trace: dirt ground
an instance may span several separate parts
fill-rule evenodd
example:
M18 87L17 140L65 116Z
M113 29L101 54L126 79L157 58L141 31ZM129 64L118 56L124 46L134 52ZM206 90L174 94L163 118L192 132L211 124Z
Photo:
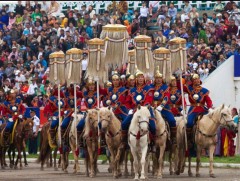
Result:
M67 181L65 180L73 181L77 180L86 181L90 180L92 181L96 180L101 181L106 181L115 180L112 178L112 174L108 173L108 165L100 165L98 166L100 173L99 172L95 178L89 178L84 175L85 167L82 165L80 165L80 173L76 174L73 174L73 167L72 163L68 169L69 174L65 173L59 169L56 171L52 168L47 168L43 171L40 170L40 165L35 163L29 163L29 167L25 167L21 170L17 169L18 170L11 169L7 167L5 170L0 170L0 180L17 181L42 181L40 180L48 181L52 180L57 181ZM171 181L181 180L186 181L199 181L197 180L206 181L211 181L215 180L220 181L240 181L240 171L237 169L222 169L216 168L215 171L216 178L214 179L209 177L208 168L200 168L201 178L192 177L188 177L186 169L185 173L179 176L173 175L169 175L168 168L169 167L165 167L162 180ZM133 176L128 176L128 178L122 177L116 180L122 181L133 180ZM149 180L157 180L153 176L149 175ZM193 167L193 173L195 176L195 167Z

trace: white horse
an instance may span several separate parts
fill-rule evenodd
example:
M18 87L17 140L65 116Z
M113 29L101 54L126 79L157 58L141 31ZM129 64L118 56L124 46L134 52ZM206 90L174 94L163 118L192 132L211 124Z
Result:
M228 126L234 128L235 126L231 115L231 111L230 107L227 107L223 104L217 108L213 111L204 116L198 121L196 131L195 137L195 141L197 146L197 156L196 177L200 176L199 170L200 164L201 150L204 148L209 149L209 160L210 164L209 167L209 171L210 177L215 177L213 170L213 156L214 152L217 142L217 130L220 125L224 126Z
M84 116L83 114L77 114L77 119L73 121L69 134L69 141L70 145L74 158L74 172L72 173L77 173L81 170L80 169L78 161L78 154L77 156L76 152L78 148L77 147L76 140L77 130L76 126ZM74 119L75 117L74 112L72 116Z
M141 174L140 179L145 179L147 178L148 168L148 154L147 156L148 148L148 144L149 140L148 136L149 130L149 120L151 116L150 113L149 108L145 106L140 106L140 104L137 108L137 110L134 114L129 128L129 144L134 160L134 166L135 178L133 179L138 180L139 178L139 173L141 169ZM141 168L139 164L140 160L140 156L141 158Z

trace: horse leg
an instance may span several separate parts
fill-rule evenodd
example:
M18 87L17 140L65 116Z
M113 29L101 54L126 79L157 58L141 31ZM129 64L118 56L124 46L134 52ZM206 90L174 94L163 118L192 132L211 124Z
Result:
M123 151L125 152L121 154L124 154L124 176L127 177L129 175L128 170L128 164L127 166L128 160L128 151Z
M173 152L172 148L173 149L172 145L169 152L169 165L170 163L169 168L170 175L173 175L174 174L173 169L173 164L172 166L173 163L172 158ZM160 147L160 149L161 149L161 148ZM159 159L160 159L160 158L159 157Z
M28 165L26 157L26 152L25 148L23 148L23 152L24 160L25 167L29 166Z
M214 145L210 145L209 148L209 160L210 164L209 167L209 171L210 177L215 178L215 176L213 170L213 156L215 148L215 146Z
M133 157L134 162L133 160L134 166L135 178L133 179L138 180L139 176L139 172L137 171L139 171L138 166L138 159L137 154L134 149L136 149L131 147L131 150Z
M110 148L109 149L111 156L110 155L111 159L111 163L109 163L109 164L112 169L113 174L113 178L117 178L118 177L117 172L117 165L115 155L113 148L108 147Z
M140 179L145 180L146 177L145 176L146 173L147 176L147 172L145 173L145 168L147 154L148 148L148 146L146 143L147 146L146 146L143 148L142 149L141 164L142 168L141 172L141 176Z
M162 173L163 167L162 169L163 163L163 159L165 148L165 144L164 146L160 146L160 151L159 158L158 163L159 161L158 173L157 178L160 179L162 178Z
M3 148L2 147L3 151L2 149L3 153L3 164L5 167L9 167L8 166L6 162L6 155L7 149Z
M91 144L87 146L88 148L89 157L90 167L90 177L93 178L94 176L94 157L93 153L94 155L92 148L92 143L89 143Z
M12 147L10 146L9 145L8 151L8 155L10 163L10 168L13 168L14 164L14 162L12 158L11 151L12 151ZM14 151L14 150L13 149L13 151Z
M20 160L21 152L19 146L17 146L17 148L18 154L17 159L15 163L15 167L13 168L17 169L18 161Z
M201 147L199 146L197 146L197 155L196 162L197 162L196 169L196 177L200 177L199 169L200 165L200 161L201 151Z
M55 149L53 154L54 162L54 170L57 171L59 167L61 163L61 155L58 161L58 164L59 166L57 166L57 149ZM52 153L51 154L52 156Z
M22 165L22 157L21 153L23 149L24 149L22 145L19 147L21 148L20 151L20 159L19 157L20 161L20 168L22 171L23 166Z
M85 161L85 165L86 169L85 174L88 178L89 176L89 155L87 151L86 150ZM85 150L84 149L84 151L85 151Z
M135 175L134 174L134 168L133 163L134 161L132 153L130 151L130 155L131 169L131 176Z
M189 153L188 160L188 173L189 177L192 177L193 175L191 169L191 157Z

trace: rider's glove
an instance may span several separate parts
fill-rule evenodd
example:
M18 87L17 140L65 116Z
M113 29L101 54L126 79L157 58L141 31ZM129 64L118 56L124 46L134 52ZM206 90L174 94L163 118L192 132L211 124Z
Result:
M128 115L132 115L133 113L133 109L130 109L128 113Z
M162 111L163 107L161 104L160 107L159 105L156 109L159 111Z

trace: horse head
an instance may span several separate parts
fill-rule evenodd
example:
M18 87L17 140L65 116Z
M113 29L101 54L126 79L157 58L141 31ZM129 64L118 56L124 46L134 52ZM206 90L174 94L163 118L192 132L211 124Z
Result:
M223 104L224 105L222 105L214 110L212 113L209 113L209 117L212 118L212 119L217 121L220 125L230 127L228 128L232 128L231 129L236 127L236 126L233 120L231 114L231 110L229 105L228 107Z
M91 109L87 111L87 114L85 124L85 130L84 137L87 137L92 129L92 131L97 131L98 127L98 110L94 109Z
M134 115L133 119L134 121L134 117L136 118L139 130L141 131L139 132L147 132L149 128L149 120L151 117L150 112L148 107L144 106L138 106L137 110Z
M32 119L29 118L27 119L22 122L23 126L22 133L24 134L24 138L27 139L32 137L33 135L33 124L34 124Z
M111 121L113 117L112 107L111 109L111 107L105 108L107 107L102 107L99 112L99 114L101 125L101 129L105 134L107 130L108 129L110 124L112 123Z

